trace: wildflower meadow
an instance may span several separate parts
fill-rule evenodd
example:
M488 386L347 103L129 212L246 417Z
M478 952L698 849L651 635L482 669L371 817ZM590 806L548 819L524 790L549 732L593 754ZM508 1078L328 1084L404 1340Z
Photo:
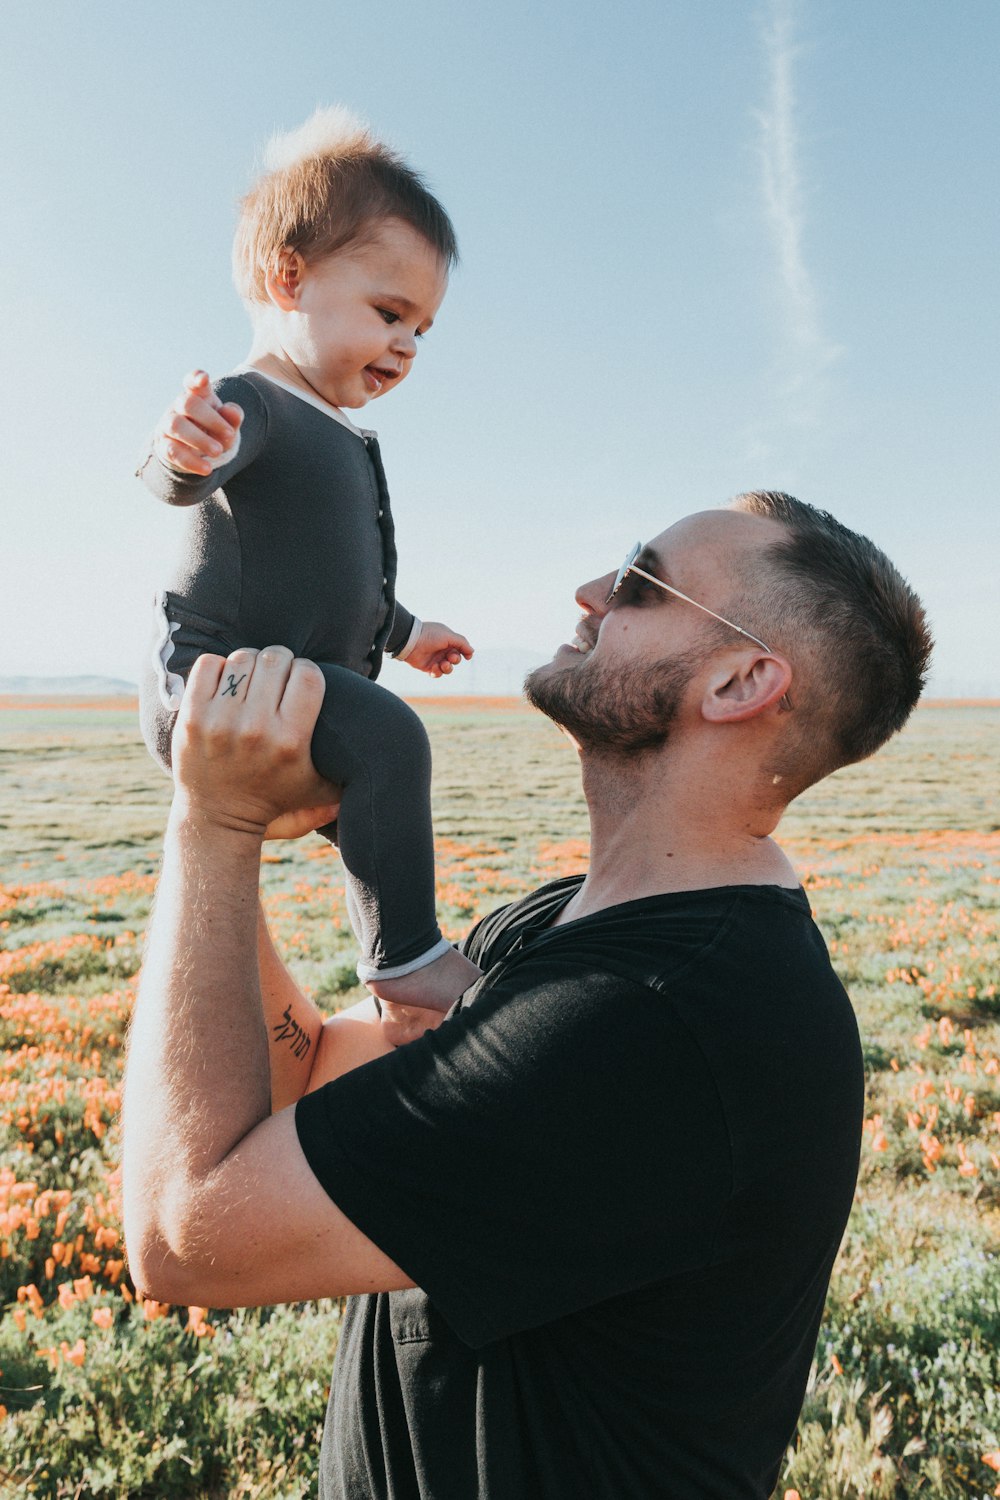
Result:
M170 785L145 756L128 702L0 700L0 1032L0 1497L262 1497L289 1500L312 1494L340 1310L335 1302L236 1313L166 1305L136 1296L122 1245L117 1127L126 1034L153 892ZM855 1208L835 1272L802 1418L776 1493L778 1500L1000 1496L1000 704L921 707L908 730L874 760L839 773L796 803L780 829L859 1015L868 1070L863 1157ZM434 744L439 901L445 933L458 938L476 918L543 880L584 868L587 825L573 752L554 729L515 700L437 700L420 706ZM358 997L339 857L317 837L267 846L261 888L273 935L299 981L330 1011ZM809 1120L788 1118L788 1131L808 1131Z

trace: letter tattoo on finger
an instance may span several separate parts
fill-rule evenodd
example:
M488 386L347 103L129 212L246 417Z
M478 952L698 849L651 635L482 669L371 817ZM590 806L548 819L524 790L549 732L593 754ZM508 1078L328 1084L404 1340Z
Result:
M234 673L230 672L228 675L228 681L227 685L219 696L237 696L237 689L241 683L246 679L247 673L242 674L237 680Z

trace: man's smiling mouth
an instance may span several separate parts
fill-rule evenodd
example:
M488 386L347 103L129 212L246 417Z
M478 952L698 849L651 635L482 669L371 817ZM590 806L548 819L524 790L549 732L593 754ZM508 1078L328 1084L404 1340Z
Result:
M581 620L573 639L568 643L571 649L575 650L581 654L588 654L596 643L596 638L592 638L588 629L586 620Z

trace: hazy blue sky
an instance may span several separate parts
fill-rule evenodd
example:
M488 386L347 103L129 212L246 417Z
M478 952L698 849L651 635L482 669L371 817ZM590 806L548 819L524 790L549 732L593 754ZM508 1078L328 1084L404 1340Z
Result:
M998 299L1000 6L993 0L761 0L582 0L478 6L457 0L353 6L308 0L283 8L229 0L203 5L5 1L1 76L4 334L1 674L99 672L135 678L149 600L179 535L181 516L157 505L131 475L145 435L190 365L222 373L247 353L247 325L227 272L235 205L269 133L296 125L319 103L346 102L424 171L457 222L464 262L407 385L365 413L381 436L398 520L401 597L421 615L447 619L483 647L547 651L573 633L573 585L616 564L630 542L747 487L783 488L832 511L882 544L926 598L939 638L935 691L1000 694L1000 408ZM391 683L419 690L427 680L398 667Z

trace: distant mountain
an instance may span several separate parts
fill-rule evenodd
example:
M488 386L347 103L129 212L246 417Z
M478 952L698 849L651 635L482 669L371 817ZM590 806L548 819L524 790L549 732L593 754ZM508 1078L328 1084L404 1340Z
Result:
M136 684L124 680L100 676L36 677L19 676L15 677L0 677L0 695L14 696L18 695L47 697L53 696L93 697L135 696L138 690Z
M551 652L486 647L477 651L471 662L461 664L452 675L436 680L388 658L384 660L380 682L394 692L407 697L439 696L519 696L525 676L532 668L551 658ZM135 683L109 676L36 676L0 677L0 695L93 697L136 696L138 689Z

